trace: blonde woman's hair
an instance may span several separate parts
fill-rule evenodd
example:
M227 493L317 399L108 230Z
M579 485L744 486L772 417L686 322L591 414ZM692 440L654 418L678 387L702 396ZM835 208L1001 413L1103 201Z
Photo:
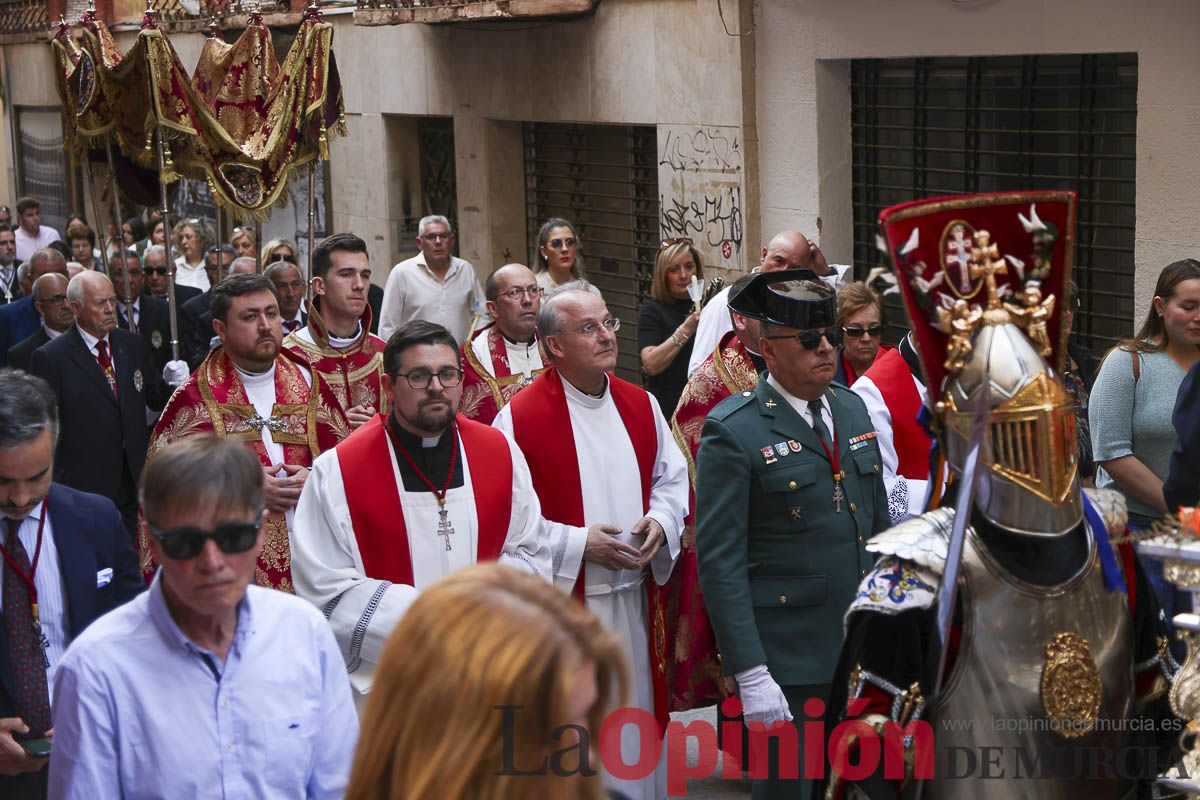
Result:
M696 268L696 280L704 279L702 257L690 240L684 240L673 240L661 248L656 256L651 285L651 296L660 303L671 304L677 300L672 295L668 284L667 271L671 264L685 252L689 252Z
M884 302L882 296L869 287L865 282L858 281L845 284L837 293L837 317L838 325L845 325L845 321L866 307L875 306L878 311L881 324L884 320Z
M622 646L594 614L545 581L493 562L463 569L431 586L412 604L384 646L364 714L346 800L384 800L388 798L451 798L455 800L586 799L606 797L594 752L590 755L594 777L522 774L504 775L505 733L503 706L519 707L510 714L508 751L512 769L528 770L555 751L576 744L569 732L559 740L554 732L570 722L569 699L580 675L594 665L598 699L588 714L589 741L596 742L603 714L624 697L628 676ZM579 762L568 756L567 769Z
M288 239L280 237L281 238L274 238L265 243L260 252L260 264L264 269L271 263L270 259L273 251L282 246L288 247L292 253L292 262L298 266L299 251L295 243ZM303 275L303 268L301 272Z

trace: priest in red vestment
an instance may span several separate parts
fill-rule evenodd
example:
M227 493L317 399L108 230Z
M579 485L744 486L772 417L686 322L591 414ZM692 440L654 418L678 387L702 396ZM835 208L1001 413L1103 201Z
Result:
M341 648L357 703L369 692L379 655L390 633L419 593L439 578L478 561L497 560L551 580L551 552L541 524L541 510L524 456L504 434L457 414L462 392L458 345L449 332L437 323L414 319L394 331L385 350L382 387L392 412L375 416L337 446L316 459L297 508L297 524L290 534L296 592L324 611Z
M508 264L496 270L487 278L484 288L487 310L495 322L472 333L462 348L464 369L463 398L460 413L476 421L490 425L499 411L518 392L544 371L544 361L536 331L536 314L540 307L542 291L533 272L522 264Z
M266 474L267 513L264 519L264 544L258 560L255 578L257 585L293 591L288 533L293 524L293 514L313 458L347 433L344 420L331 397L311 388L311 373L281 350L282 331L277 293L271 280L257 274L239 274L228 277L212 289L213 325L221 342L170 399L156 425L149 448L150 454L178 439L200 434L240 439L258 455ZM155 571L144 522L139 522L139 547L143 571L149 579Z
M658 588L664 613L666 633L666 680L669 693L669 711L682 711L717 703L728 694L722 683L716 644L697 577L693 516L695 508L695 461L704 420L711 409L733 393L753 390L765 365L750 347L757 345L759 322L730 311L733 328L688 379L671 422L673 437L687 460L689 479L689 502L679 559L669 583ZM735 297L754 277L748 274L733 284L729 293Z
M924 513L929 484L931 439L917 417L926 401L926 389L920 363L910 335L904 338L896 348L881 355L853 385L853 390L863 399L876 432L882 458L884 482L888 494L889 514L894 524L908 517Z
M307 325L287 336L282 346L298 361L306 364L337 402L350 431L370 420L379 412L387 413L381 389L384 342L370 333L371 313L367 295L371 282L371 271L365 242L354 234L340 233L327 237L315 247L312 258L312 292Z
M665 584L678 557L688 494L686 460L672 439L658 403L646 391L610 374L616 365L618 320L611 315L602 298L585 291L567 290L544 302L537 318L538 333L553 366L504 406L493 424L511 435L528 460L554 558L553 569L556 584L574 593L620 637L626 648L634 679L629 703L654 715L662 725L668 719L665 674L665 623L656 592L649 591L649 583ZM606 774L606 783L632 800L656 800L666 795L664 760L643 780L623 781ZM639 728L628 724L621 730L621 750L626 764L638 763Z

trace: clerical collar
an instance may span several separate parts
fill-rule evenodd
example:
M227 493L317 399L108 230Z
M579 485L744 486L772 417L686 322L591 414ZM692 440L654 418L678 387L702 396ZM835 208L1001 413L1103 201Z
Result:
M327 331L328 340L331 346L336 349L345 349L357 343L361 336L362 329L360 320L356 325L355 331L350 338L342 338L335 335L331 331Z
M452 428L448 428L436 437L422 437L412 433L399 424L393 412L388 418L388 426L404 448L411 450L418 448L431 449L448 446L451 440Z
M243 369L237 365L233 364L234 368L241 378L244 386L258 386L273 382L275 370L274 361L270 368L264 372L258 373L254 373Z
M609 380L606 374L603 391L598 395L594 395L580 389L564 378L562 380L565 392L568 398L572 399L584 406L595 408L602 406L607 400L609 389Z
M536 344L536 332L532 334L528 340L524 342L514 340L510 338L501 330L497 327L503 339L506 343L515 347L523 347L528 349Z

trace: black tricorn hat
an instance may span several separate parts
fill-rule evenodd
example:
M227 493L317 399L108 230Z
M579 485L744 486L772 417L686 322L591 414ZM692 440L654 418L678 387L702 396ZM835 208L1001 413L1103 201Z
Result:
M836 293L813 272L807 268L759 273L736 294L731 293L728 299L728 307L734 313L772 324L799 329L821 328L835 325L837 317Z

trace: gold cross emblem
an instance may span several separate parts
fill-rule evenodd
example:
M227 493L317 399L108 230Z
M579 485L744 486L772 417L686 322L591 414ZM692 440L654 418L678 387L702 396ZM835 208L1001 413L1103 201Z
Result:
M798 522L802 520L802 509L799 507L790 507L789 512L790 510L791 521Z
M771 399L768 399L765 403L764 405L768 408L774 408L778 405Z

